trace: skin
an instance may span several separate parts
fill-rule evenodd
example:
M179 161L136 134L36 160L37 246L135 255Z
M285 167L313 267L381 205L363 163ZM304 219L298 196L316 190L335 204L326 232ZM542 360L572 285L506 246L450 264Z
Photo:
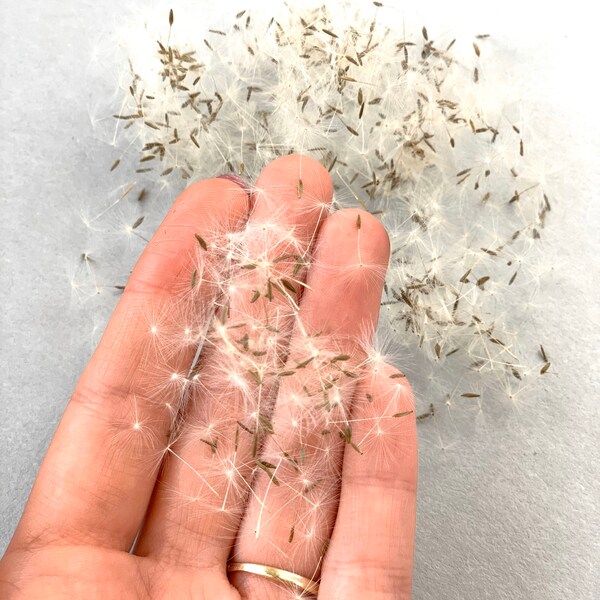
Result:
M227 559L272 565L309 577L320 576L319 599L403 599L411 597L417 474L416 430L411 389L396 369L382 362L371 369L351 391L353 439L367 439L374 418L385 413L408 413L385 430L385 444L365 444L360 456L341 441L331 448L333 458L326 472L335 499L318 512L314 529L331 538L324 560L316 547L291 552L289 520L295 506L280 488L272 487L263 509L267 515L258 538L254 529L263 504L257 502L271 482L266 475L256 477L252 495L244 488L232 492L232 502L239 510L209 510L195 502L174 502L173 497L192 497L202 475L221 493L228 484L222 476L211 474L211 449L189 433L219 396L231 393L219 374L219 354L208 349L199 357L202 371L211 383L195 393L178 417L181 436L164 452L173 415L165 415L164 402L156 402L158 381L165 375L147 367L165 360L160 348L148 344L148 313L175 322L187 317L175 299L189 276L198 244L193 234L236 231L275 215L294 232L313 257L298 304L302 326L309 332L324 332L359 365L365 361L358 339L370 338L377 321L383 281L389 258L389 240L380 222L366 212L350 209L327 215L333 189L328 171L307 156L289 155L266 165L250 195L243 186L224 178L201 180L182 193L140 258L96 352L81 377L44 460L17 530L0 564L0 597L8 599L75 598L271 600L300 597L299 591L252 574L226 572ZM219 292L207 282L196 295L195 313L197 320L208 319ZM169 367L184 372L193 360L195 348L182 346L169 352ZM246 296L231 299L232 320L259 309ZM273 421L284 439L288 407L274 395ZM281 326L289 329L290 349L299 335L292 321ZM241 438L237 453L250 456L249 440ZM239 410L236 395L230 395L229 412ZM224 429L222 439L230 440L235 432ZM160 388L170 407L169 389ZM129 552L141 527L134 554ZM368 395L373 402L352 402ZM278 310L275 301L264 310ZM257 320L269 316L257 311Z

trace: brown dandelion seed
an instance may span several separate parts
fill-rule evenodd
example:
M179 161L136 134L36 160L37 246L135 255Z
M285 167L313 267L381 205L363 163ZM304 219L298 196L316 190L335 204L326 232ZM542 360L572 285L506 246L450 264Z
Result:
M540 372L541 375L547 373L551 366L551 364L550 362L546 362L541 369Z
M142 216L135 221L131 228L133 230L140 226L144 220L144 218L146 217Z
M293 293L297 293L297 289L295 287L290 281L286 279L282 279L281 282L284 287L289 291Z
M206 241L198 234L195 234L195 237L202 249L206 251L208 249Z
M392 418L397 418L407 416L413 413L413 411L411 410L409 411L399 412L392 415Z
M113 164L110 169L111 172L115 170L119 165L121 161L120 159L117 159Z
M433 404L430 404L428 412L416 416L417 421L426 419L434 416L435 414L435 408Z
M305 368L311 362L315 359L315 356L312 356L307 359L297 364L295 368L298 369Z

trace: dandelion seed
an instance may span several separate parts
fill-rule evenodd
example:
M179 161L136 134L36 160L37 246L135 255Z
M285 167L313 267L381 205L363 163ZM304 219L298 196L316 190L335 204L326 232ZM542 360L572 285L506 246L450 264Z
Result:
M145 217L143 216L141 216L135 221L131 227L132 230L134 230L140 226L143 222Z
M355 136L359 136L359 135L358 131L346 124L345 125L346 129L353 135Z
M115 170L119 165L121 161L120 159L117 159L112 165L110 169L111 172Z
M351 356L346 354L340 354L333 357L330 362L333 363L340 361L346 361L350 360Z
M410 414L414 414L412 410L409 411L399 412L392 415L392 418L398 418L410 415Z
M195 236L196 239L203 250L207 251L208 247L206 242L200 235L196 233Z
M212 454L216 454L217 450L217 444L218 440L211 441L203 439L200 439L201 442L207 445L211 448Z
M293 293L297 293L297 291L293 284L288 280L286 279L282 279L281 282L284 287L288 290Z
M295 375L295 371L293 370L289 370L287 371L283 371L279 373L278 372L278 377L287 377Z
M468 269L465 273L460 279L459 281L462 283L468 283L468 278L471 272L471 269Z
M428 412L421 414L416 416L416 420L419 421L435 416L435 409L433 404L430 404Z
M461 394L462 397L467 398L479 398L480 396L480 394L468 392L466 393Z
M546 373L547 373L551 366L551 364L550 362L546 362L543 366L540 371L540 374L543 375Z

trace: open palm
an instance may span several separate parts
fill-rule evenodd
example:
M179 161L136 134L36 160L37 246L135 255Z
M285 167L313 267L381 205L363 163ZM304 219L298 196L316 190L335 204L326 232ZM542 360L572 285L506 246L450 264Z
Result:
M417 470L416 434L412 395L407 380L371 347L389 255L388 237L377 219L365 211L346 209L329 214L333 188L328 173L318 162L298 154L273 160L263 171L250 192L228 177L199 181L180 196L137 263L100 344L80 380L49 449L19 525L0 565L0 597L8 599L67 598L264 600L312 596L298 587L246 572L227 572L230 563L254 563L283 569L319 583L318 599L410 598Z

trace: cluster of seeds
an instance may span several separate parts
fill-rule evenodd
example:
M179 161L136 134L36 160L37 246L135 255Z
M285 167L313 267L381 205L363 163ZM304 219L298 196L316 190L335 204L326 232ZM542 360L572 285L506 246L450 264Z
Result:
M382 302L385 328L409 352L419 352L438 369L442 394L478 398L484 389L519 387L528 375L547 373L551 366L545 351L524 356L518 337L512 330L510 309L512 290L536 287L538 246L552 208L547 181L529 150L529 124L506 110L497 98L496 81L486 80L486 56L492 54L494 38L485 32L462 44L454 39L438 40L428 28L401 34L386 23L384 4L374 1L371 15L364 11L344 19L324 6L313 9L288 6L272 18L246 10L234 15L229 26L175 42L177 22L171 10L166 40L154 41L155 67L140 74L132 62L124 102L114 118L118 126L118 147L139 150L136 175L169 182L178 177L189 181L227 171L253 179L271 159L294 152L312 155L330 171L335 188L335 206L359 206L381 219L391 235L392 257ZM444 386L444 373L481 373L475 390ZM284 281L256 291L257 297L290 292L294 284ZM127 197L147 201L145 188L131 195ZM139 219L129 226L129 235L140 225Z

